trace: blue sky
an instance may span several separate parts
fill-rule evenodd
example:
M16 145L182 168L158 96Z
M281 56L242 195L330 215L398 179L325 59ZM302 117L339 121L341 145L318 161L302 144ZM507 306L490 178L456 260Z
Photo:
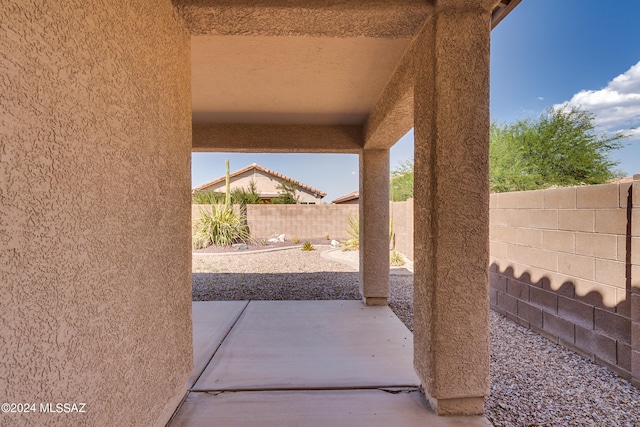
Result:
M492 31L491 80L491 119L498 122L509 122L527 117L536 118L545 108L568 103L593 112L596 116L596 123L603 132L637 128L626 132L633 136L625 141L626 146L612 154L612 158L620 163L618 168L630 175L640 172L640 0L624 0L608 3L591 0L523 0L521 4ZM328 202L358 188L358 157L353 155L194 153L192 157L192 184L195 186L224 175L224 159L229 158L232 171L254 162L329 193L324 201ZM410 131L391 149L391 170L413 155L413 135Z

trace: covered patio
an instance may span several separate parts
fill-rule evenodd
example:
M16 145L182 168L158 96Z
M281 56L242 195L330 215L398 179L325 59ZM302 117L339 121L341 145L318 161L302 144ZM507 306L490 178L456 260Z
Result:
M488 287L487 283L489 194L488 187L489 74L490 31L519 1L478 0L398 1L324 2L314 5L283 1L225 3L207 1L175 0L174 5L191 33L193 151L296 153L356 153L360 160L360 289L364 305L386 305L389 294L389 149L412 127L415 133L414 235L415 259L415 337L414 366L430 405L438 415L483 414L484 396L488 394Z
M388 224L389 148L412 127L415 133L415 195L413 380L436 415L480 415L489 389L488 315L489 213L488 167L490 30L518 4L520 0L358 0L354 1L252 0L107 0L96 4L75 0L52 4L9 0L1 12L0 43L0 268L3 296L0 317L0 377L7 402L88 402L87 414L33 414L10 422L56 425L165 425L187 392L193 371L190 232L190 158L192 151L356 153L360 160L360 287L363 311L386 305L389 294Z
M431 410L420 390L420 382L413 369L412 360L413 336L387 306L364 306L358 301L336 301L225 301L193 303L194 346L195 370L189 382L189 394L169 425L173 427L222 426L390 426L490 426L483 416L438 417Z

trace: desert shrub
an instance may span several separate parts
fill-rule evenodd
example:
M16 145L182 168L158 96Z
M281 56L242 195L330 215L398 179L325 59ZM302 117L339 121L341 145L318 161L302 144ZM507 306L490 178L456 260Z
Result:
M211 191L205 192L196 192L192 194L192 204L204 204L213 205L220 204L224 203L224 199L225 197L223 193L218 193Z
M343 251L347 251L359 249L359 219L358 215L349 215L347 218L347 233L350 238L343 242Z
M231 199L233 204L238 204L244 206L248 204L260 204L261 200L260 195L257 189L256 183L252 180L247 188L242 187L233 189L231 192Z
M279 195L271 200L271 204L295 204L299 203L299 196L296 195L297 188L297 184L290 182L283 181L275 187L279 190Z
M305 241L302 246L302 250L305 251L311 251L315 250L315 248L311 242L309 241Z
M291 241L292 243L296 244L300 243L301 239L297 236L293 236L291 239Z
M246 243L251 240L249 230L246 222L246 218L232 209L221 205L213 205L211 214L201 210L201 215L194 225L193 236L193 247L205 247L210 245L225 246L240 242Z
M401 266L405 264L405 259L403 255L399 252L394 249L390 251L390 262L391 266Z

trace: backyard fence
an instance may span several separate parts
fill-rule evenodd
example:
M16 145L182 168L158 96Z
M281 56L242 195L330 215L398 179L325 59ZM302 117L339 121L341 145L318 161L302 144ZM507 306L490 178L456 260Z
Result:
M340 204L308 204L256 204L246 206L247 221L252 237L259 239L267 238L275 234L285 234L287 241L295 236L304 239L330 238L340 241L349 238L347 220L349 216L357 216L359 207L357 204L346 205ZM395 248L409 258L413 260L413 199L403 202L390 202L391 222L395 237ZM195 222L202 210L211 212L211 207L207 205L192 205L192 218Z
M633 378L636 383L640 380L640 175L636 175L634 182L496 194L491 194L490 235L490 299L492 308L528 328L606 366L626 378Z
M287 241L295 236L301 239L309 239L326 238L338 240L343 240L347 238L347 220L349 216L358 215L358 205L280 204L254 204L246 206L247 223L252 237L258 239L267 238L275 234L285 234ZM194 221L198 218L201 210L210 211L211 207L207 205L192 205L192 217Z

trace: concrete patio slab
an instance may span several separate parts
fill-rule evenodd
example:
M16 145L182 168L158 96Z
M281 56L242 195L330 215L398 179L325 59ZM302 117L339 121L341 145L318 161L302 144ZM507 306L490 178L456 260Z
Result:
M291 391L212 393L190 393L179 412L171 424L172 427L226 426L241 427L280 427L284 426L317 427L321 426L376 427L400 426L405 427L487 427L492 425L483 417L478 416L462 417L438 417L429 408L422 394L418 390L393 394L380 390L334 390L332 391Z
M413 369L413 338L411 333L388 307L368 307L357 301L251 301L193 388L198 391L239 390L326 389L398 387L420 386L420 382Z
M191 387L203 371L209 362L212 356L221 344L247 305L249 301L232 301L200 302L192 302L193 336L194 366L194 373L187 386Z

